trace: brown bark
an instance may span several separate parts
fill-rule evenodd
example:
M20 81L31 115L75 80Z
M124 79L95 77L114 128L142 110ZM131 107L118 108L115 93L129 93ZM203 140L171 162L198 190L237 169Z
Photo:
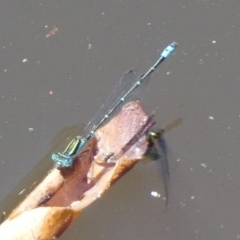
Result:
M117 116L96 132L95 137L83 150L75 160L72 167L65 169L60 169L54 168L45 178L28 196L17 208L12 211L8 218L4 221L0 227L0 239L29 240L40 240L53 239L60 236L81 212L86 207L97 199L108 190L110 186L120 178L136 164L143 156L147 149L148 145L146 134L149 129L154 123L153 117L148 117L138 102L133 102L124 106ZM109 164L107 161L111 160Z

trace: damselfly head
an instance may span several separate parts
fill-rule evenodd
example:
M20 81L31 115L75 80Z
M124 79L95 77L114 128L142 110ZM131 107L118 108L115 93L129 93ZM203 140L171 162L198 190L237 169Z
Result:
M160 131L154 132L155 131L150 131L148 134L148 135L151 141L152 138L157 139L162 138L165 131L163 130L165 129L160 129Z
M52 159L56 164L58 168L69 167L71 166L73 161L71 157L67 156L65 156L62 154L58 152L56 152L52 154L51 157Z
M59 158L59 153L55 152L53 153L52 153L51 157L53 161L57 163Z

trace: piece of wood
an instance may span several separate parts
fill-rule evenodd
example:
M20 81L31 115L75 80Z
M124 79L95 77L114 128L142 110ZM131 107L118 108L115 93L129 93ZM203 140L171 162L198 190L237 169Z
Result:
M42 240L53 239L60 236L80 213L84 208L88 206L108 190L110 186L120 178L136 164L143 156L147 150L148 144L146 134L151 126L155 123L152 117L148 117L138 102L131 102L124 106L117 116L113 118L104 126L96 132L95 137L83 150L79 156L75 159L72 167L64 169L60 169L54 168L45 178L26 198L17 208L13 210L6 220L0 226L0 239L29 240Z

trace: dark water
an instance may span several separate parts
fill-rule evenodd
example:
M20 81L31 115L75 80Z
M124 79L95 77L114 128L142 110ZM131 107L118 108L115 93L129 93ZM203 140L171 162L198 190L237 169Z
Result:
M170 57L153 75L149 83L142 92L141 100L149 112L155 111L157 127L164 125L179 117L183 117L183 124L167 134L166 138L169 148L170 171L169 208L164 212L164 200L150 196L151 191L161 191L162 187L156 162L138 165L120 181L104 196L88 208L64 235L61 239L158 239L166 240L205 239L216 239L220 240L240 238L239 219L240 150L239 146L240 134L240 63L240 6L238 0L220 1L155 1L39 1L24 1L0 1L0 111L1 115L0 128L0 173L1 201L27 176L40 160L50 154L52 146L59 142L64 146L68 137L57 138L62 130L77 125L86 124L94 114L123 73L135 66L141 74L158 59L158 53L170 43L175 40L179 45L175 55ZM44 38L54 27L59 29L52 37Z

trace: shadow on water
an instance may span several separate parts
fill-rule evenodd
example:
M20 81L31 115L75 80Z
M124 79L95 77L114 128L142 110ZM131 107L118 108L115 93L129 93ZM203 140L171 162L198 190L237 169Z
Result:
M54 163L51 159L52 152L58 151L62 151L73 137L76 137L76 133L80 133L83 129L79 126L75 125L73 126L64 128L53 140L51 146L49 150L29 173L11 192L0 204L0 212L1 218L0 223L4 220L7 215L31 192L42 180L48 172L48 171L54 167Z

